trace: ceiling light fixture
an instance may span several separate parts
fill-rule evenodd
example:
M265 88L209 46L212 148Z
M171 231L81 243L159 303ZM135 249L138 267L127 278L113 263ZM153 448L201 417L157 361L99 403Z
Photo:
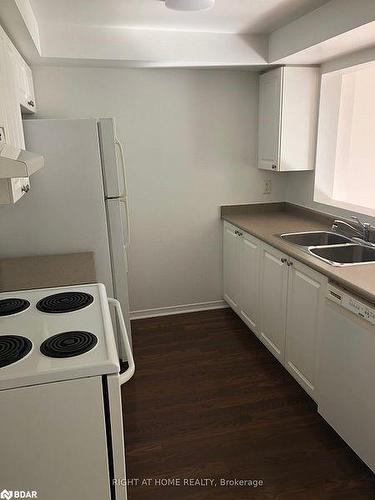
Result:
M211 8L215 5L215 0L165 0L166 7L170 9L181 11L193 11L206 10Z

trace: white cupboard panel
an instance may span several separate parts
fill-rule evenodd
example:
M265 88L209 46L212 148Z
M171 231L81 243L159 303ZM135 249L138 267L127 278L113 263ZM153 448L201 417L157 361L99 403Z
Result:
M237 312L239 312L239 306L241 290L241 265L240 261L241 247L241 240L237 233L238 231L235 227L230 224L226 223L224 225L223 250L223 265L224 287L224 300Z
M282 68L279 68L260 76L259 97L259 135L258 158L259 168L270 170L279 170L279 153L280 147L281 125L282 86Z
M286 309L288 278L288 268L286 264L286 256L274 248L265 245L262 251L261 274L261 292L260 296L261 304L261 328L260 337L262 341L275 356L279 361L284 362L286 315Z
M267 72L259 76L259 126L258 149L258 168L276 171L296 171L313 170L315 162L315 157L319 95L319 69L312 67L285 66Z
M242 243L241 267L242 283L242 296L240 306L240 310L241 316L254 333L258 333L259 307L259 279L260 247L260 241L243 232Z
M289 274L286 340L285 366L288 370L312 397L315 393L316 379L317 342L322 308L324 303L325 288L328 280L319 274L297 262L293 261Z

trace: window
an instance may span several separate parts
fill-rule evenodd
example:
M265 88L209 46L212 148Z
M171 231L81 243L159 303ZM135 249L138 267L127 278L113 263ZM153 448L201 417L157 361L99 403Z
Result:
M314 197L314 201L375 216L375 61L347 69L327 74L322 76L316 166Z

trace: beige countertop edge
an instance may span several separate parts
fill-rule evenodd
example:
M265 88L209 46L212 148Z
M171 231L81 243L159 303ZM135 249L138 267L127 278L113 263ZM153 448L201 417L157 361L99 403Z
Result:
M272 210L265 214L256 213L250 214L236 214L230 215L222 214L221 218L253 236L326 276L333 282L372 304L375 304L375 264L364 264L360 266L336 267L325 263L310 255L296 246L282 240L279 235L286 232L294 232L310 230L324 230L331 229L327 225L313 217L304 217L299 214L293 214L282 211ZM256 225L262 221L267 224L267 219L272 217L271 231L266 229L263 231L257 230ZM275 218L281 218L280 222L274 221ZM277 230L274 228L280 224Z

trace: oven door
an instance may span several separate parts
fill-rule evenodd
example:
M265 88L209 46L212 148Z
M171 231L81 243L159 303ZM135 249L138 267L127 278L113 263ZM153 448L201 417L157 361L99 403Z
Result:
M1 424L0 429L0 490L5 489L9 491L35 491L38 499L45 500L89 499L112 500L126 500L126 491L114 498L111 492L110 469L110 455L108 451L108 434L105 427L105 404L103 394L103 377L89 377L85 378L0 391ZM119 405L119 385L117 381L117 395L112 380L109 385L114 407ZM117 431L119 416L113 415L113 431ZM122 433L118 432L116 447L123 446ZM115 472L119 473L120 465Z

